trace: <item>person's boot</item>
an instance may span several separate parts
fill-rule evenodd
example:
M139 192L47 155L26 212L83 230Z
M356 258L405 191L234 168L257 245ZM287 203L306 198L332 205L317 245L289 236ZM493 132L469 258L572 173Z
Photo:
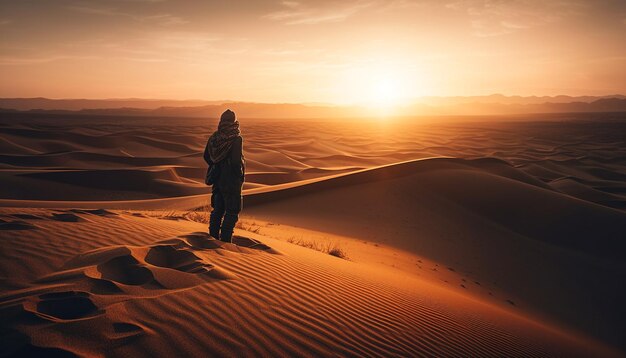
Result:
M220 239L220 235L221 217L217 216L212 213L210 217L209 226L209 235L215 239L218 240Z
M220 238L221 241L229 243L232 243L232 239L233 231L231 230L222 230Z
M209 235L213 238L217 240L221 239L220 238L220 234L219 229L217 230L211 230L211 228L209 228Z
M232 237L235 225L238 219L238 214L232 214L227 212L224 217L221 228L221 233L220 240L226 242L232 242Z

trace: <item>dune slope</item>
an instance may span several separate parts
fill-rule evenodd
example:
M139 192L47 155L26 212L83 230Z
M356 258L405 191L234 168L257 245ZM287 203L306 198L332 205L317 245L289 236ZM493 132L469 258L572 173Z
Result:
M140 213L124 213L101 210L2 209L1 273L2 354L39 355L143 356L193 355L198 356L300 355L501 356L618 356L616 352L584 338L526 318L520 315L407 275L337 258L268 238L237 238L234 245L217 242L207 237L202 224L146 217Z
M577 199L554 191L504 162L496 160L468 160L440 158L408 162L369 170L273 192L259 193L245 198L246 213L256 218L387 244L430 258L496 287L514 297L518 305L616 344L622 344L626 311L621 303L626 299L626 265L624 233L626 229L626 215L622 212Z

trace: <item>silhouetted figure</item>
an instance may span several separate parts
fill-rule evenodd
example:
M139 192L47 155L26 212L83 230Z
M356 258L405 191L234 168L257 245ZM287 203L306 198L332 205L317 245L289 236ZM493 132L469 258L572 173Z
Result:
M243 140L240 134L239 125L234 112L227 109L221 116L217 130L209 138L204 153L204 160L210 165L207 174L207 184L212 185L211 204L212 208L209 225L209 234L215 238L227 242L232 242L233 231L242 207L242 198L241 194L245 171L245 160L243 154Z

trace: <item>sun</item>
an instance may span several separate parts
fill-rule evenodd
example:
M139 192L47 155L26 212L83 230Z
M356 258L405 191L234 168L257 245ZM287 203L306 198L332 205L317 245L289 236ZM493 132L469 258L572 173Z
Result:
M400 66L395 66L387 61L375 61L354 65L347 69L339 75L340 80L333 84L337 97L341 101L355 105L365 109L374 116L380 116L389 117L402 112L402 108L410 104L411 98L416 97L416 86L421 82L415 80L415 71L408 71Z
M375 116L382 118L388 118L391 116L398 115L401 111L403 106L405 105L410 94L407 87L400 76L393 74L386 70L385 72L374 74L367 80L367 85L363 90L367 92L364 97L367 101L365 107L370 109L370 113Z
M394 107L392 106L399 104L400 101L403 94L401 92L400 87L397 82L392 79L379 79L372 84L371 93L371 102L375 107L384 108Z

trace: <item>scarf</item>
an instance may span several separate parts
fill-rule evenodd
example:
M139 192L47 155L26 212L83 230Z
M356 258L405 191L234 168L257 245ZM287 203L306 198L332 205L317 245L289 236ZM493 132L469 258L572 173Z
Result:
M209 137L208 144L210 158L213 163L217 163L224 159L228 154L235 139L240 135L239 124L238 120L230 121L225 121L223 120L219 122L218 129Z

